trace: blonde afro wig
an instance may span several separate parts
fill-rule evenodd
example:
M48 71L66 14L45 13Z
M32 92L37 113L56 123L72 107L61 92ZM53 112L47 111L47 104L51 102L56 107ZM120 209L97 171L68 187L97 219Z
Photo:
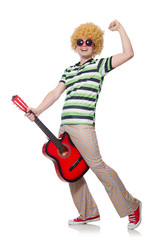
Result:
M94 56L101 53L101 52L103 48L103 36L104 32L96 25L92 23L84 23L86 24L82 24L78 27L75 30L71 37L71 46L74 51L76 51L77 41L79 38L86 39L88 38L92 40L95 45L96 49Z

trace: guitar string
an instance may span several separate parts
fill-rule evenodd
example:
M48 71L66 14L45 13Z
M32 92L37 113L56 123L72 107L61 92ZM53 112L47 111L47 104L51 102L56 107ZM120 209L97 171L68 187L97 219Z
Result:
M38 118L33 112L31 113L33 113L35 118L35 122L40 128L47 136L54 144L60 151L61 147L63 147L63 145L53 134ZM19 98L18 100L17 95L14 102L12 97L12 101L21 109L24 110L23 107L27 107L27 105Z
M35 122L40 128L48 137L55 145L59 150L63 145L53 134L37 117L35 118Z

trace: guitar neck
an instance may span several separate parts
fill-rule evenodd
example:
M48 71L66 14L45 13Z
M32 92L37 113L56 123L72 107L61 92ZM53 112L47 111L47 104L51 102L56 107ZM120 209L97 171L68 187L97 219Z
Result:
M51 140L56 147L60 150L61 153L62 149L64 152L65 148L64 146L53 134L39 119L30 109L29 113L33 114L35 118L35 122L44 133L45 133L49 140ZM17 95L16 95L12 97L12 100L22 111L27 112L27 108L28 108L27 104Z
M60 150L63 145L54 135L40 120L33 112L35 119L35 121L34 121L38 126L45 134L49 139L50 140L53 142L56 147Z

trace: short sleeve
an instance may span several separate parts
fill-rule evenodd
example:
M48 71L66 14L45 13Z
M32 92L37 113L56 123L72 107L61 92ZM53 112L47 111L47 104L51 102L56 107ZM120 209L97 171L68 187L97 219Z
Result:
M112 70L113 70L112 63L112 56L107 58L102 58L98 60L98 64L97 66L98 70L101 75L101 76L105 76L106 74Z
M65 83L66 79L66 72L68 71L65 70L63 75L62 76L60 81L58 82L62 82Z

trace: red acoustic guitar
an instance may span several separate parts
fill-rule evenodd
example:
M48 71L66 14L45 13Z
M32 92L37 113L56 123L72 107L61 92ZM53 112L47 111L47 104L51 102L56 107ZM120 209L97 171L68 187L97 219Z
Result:
M46 135L48 137L49 141L43 145L42 151L45 156L52 160L55 166L56 172L59 178L64 181L68 182L72 182L76 181L82 177L87 171L89 168L88 166L74 145L70 138L69 134L65 131L62 135L61 133L60 139L56 138L53 134L39 119L31 110L30 112L34 114L35 119L34 121ZM26 112L26 111L28 107L20 97L16 95L12 97L12 101L23 111Z

